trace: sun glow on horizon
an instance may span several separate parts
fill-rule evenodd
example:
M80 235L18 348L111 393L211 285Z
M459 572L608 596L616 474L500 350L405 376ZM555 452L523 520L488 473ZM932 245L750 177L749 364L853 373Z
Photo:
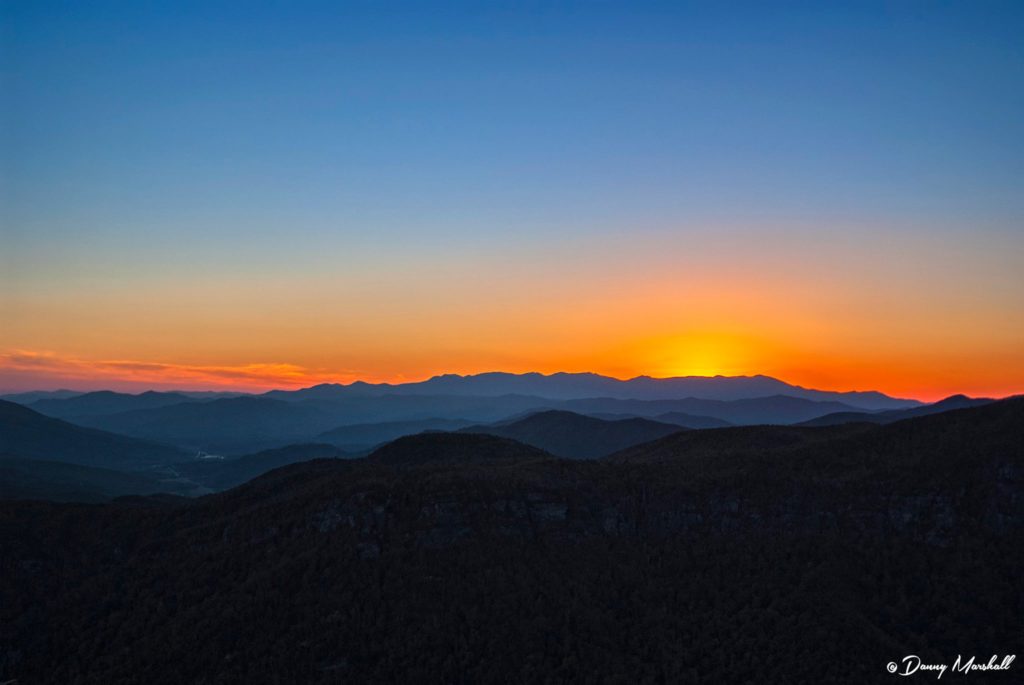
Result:
M751 368L755 367L754 360L756 347L749 337L725 332L697 332L684 335L652 340L646 343L649 349L646 354L656 374L662 377L689 376L711 377L722 376L753 375Z
M548 374L560 372L577 373L588 371L624 380L641 376L657 378L766 375L794 385L827 391L876 390L895 397L932 401L960 393L976 396L1001 397L1019 394L1024 388L996 384L965 387L942 383L942 379L919 378L901 379L898 375L867 375L862 368L857 370L858 383L844 383L837 377L813 371L783 370L742 366L742 358L756 358L743 348L735 335L703 334L685 338L669 338L659 352L648 356L653 358L686 361L655 369L639 367L632 371L597 367L504 367L488 366L425 370L418 373L393 374L306 368L295 364L257 363L232 366L188 364L124 360L92 361L46 353L21 352L0 354L0 393L66 389L79 391L108 390L131 392L155 390L263 392L274 389L298 389L324 383L351 383L358 380L373 383L400 383L421 381L446 373L469 375L498 371L517 373L537 371Z
M183 11L150 3L57 10L44 2L12 4L4 52L11 114L0 129L7 145L0 202L0 391L67 386L96 389L199 388L256 391L338 381L403 382L445 373L589 371L611 376L766 375L803 386L828 390L870 390L929 400L956 393L998 396L1024 392L1024 195L1018 158L1024 134L1019 9L968 3L928 12L896 4L883 13L746 7L742 13L695 7L549 7L520 14L482 4L472 12L380 11L341 4L322 15L290 6L264 13L212 2Z

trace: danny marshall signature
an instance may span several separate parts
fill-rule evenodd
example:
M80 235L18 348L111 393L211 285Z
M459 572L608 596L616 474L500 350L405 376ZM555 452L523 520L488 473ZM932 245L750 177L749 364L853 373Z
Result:
M932 673L939 679L948 671L952 673L967 673L977 671L1007 671L1015 660L1015 655L1005 655L1000 662L998 655L994 655L986 662L978 662L976 657L972 656L968 658L958 655L952 665L944 663L926 663L918 655L907 655L899 662L888 662L887 669L889 673L901 676L910 676L919 672Z

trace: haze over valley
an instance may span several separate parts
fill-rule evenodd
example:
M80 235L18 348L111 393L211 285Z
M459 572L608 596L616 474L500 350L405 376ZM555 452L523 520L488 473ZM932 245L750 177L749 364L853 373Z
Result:
M274 390L258 395L150 391L134 394L105 391L12 394L2 397L0 452L11 475L6 484L7 496L46 497L50 481L56 499L97 501L130 494L200 495L234 486L280 466L316 458L362 458L395 439L425 433L474 433L509 438L565 459L596 459L679 432L753 425L833 425L851 423L883 423L992 401L957 397L931 404L869 392L832 392L801 388L765 376L737 377L638 378L625 381L593 374L522 374L490 373L473 376L445 375L410 384L325 384L293 391ZM69 472L84 475L78 491L68 488Z

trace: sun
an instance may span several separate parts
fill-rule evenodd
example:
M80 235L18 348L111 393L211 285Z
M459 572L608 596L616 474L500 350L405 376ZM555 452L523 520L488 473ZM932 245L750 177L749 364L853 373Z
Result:
M678 363L672 370L673 375L682 376L706 376L727 375L730 366L727 359L721 348L714 345L691 345L680 351Z
M749 362L755 355L750 342L745 337L734 334L714 332L701 332L672 337L661 344L656 365L665 376L698 376L739 375L749 372Z

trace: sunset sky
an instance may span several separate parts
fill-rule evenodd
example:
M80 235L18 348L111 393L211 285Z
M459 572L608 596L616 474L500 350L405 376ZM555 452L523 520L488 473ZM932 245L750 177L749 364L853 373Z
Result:
M884 3L288 3L3 3L0 11L0 391L64 388L260 390L325 382L419 380L439 373L592 371L620 377L765 373L804 386L934 399L956 392L1001 397L1024 389L1024 2Z

